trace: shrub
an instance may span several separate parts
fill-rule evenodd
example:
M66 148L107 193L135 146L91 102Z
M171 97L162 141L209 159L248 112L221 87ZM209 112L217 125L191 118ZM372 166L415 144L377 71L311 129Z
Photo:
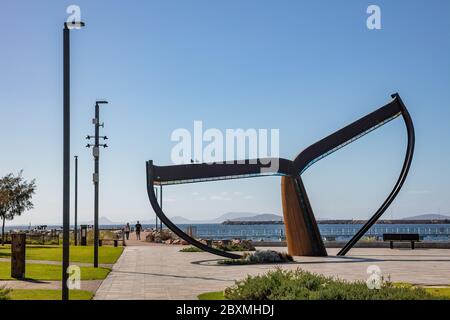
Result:
M351 282L315 274L299 269L293 271L283 270L279 268L264 275L254 276L248 276L245 280L237 281L235 285L225 290L225 298L233 300L415 300L438 299L440 298L431 295L421 288L409 287L406 286L398 287L389 282L383 282L381 289L369 289L364 281Z
M289 255L285 253L282 253L271 250L260 251L259 250L253 253L247 253L243 255L241 259L233 259L219 260L218 264L235 265L253 264L274 263L281 263L292 262L293 258Z
M194 246L190 246L188 247L183 248L178 252L203 252L203 250L198 248Z
M225 244L221 241L217 241L219 242L213 243L212 247L220 250L227 251L255 251L255 248L250 241L242 241L238 243L233 243L233 242ZM194 246L189 246L191 247L184 248L179 251L181 252L203 252L203 250L198 248Z
M8 300L10 299L9 295L10 291L9 289L6 289L2 287L0 287L0 300Z
M235 243L233 242L225 244L221 242L220 241L219 243L212 245L218 249L225 251L255 251L255 248L250 241L240 241L242 242Z

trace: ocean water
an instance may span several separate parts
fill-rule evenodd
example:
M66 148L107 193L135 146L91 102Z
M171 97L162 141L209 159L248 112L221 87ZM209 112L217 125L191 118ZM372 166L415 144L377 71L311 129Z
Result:
M246 239L256 241L279 241L283 240L285 236L284 225L278 224L246 225L203 224L181 224L177 226L185 231L190 226L196 227L196 236L200 238L222 240L237 238ZM450 241L450 224L375 224L366 234L367 236L382 238L383 233L419 233L423 241ZM343 241L349 240L362 226L361 224L318 224L322 237L327 238L332 240ZM122 225L110 225L108 226L100 226L101 229L122 228ZM6 230L19 229L28 229L28 227L7 227ZM62 226L48 226L48 229L58 229ZM144 228L154 228L154 225L144 225Z
M234 225L212 224L198 224L194 225L197 229L197 237L208 239L230 239L237 238L253 240L275 241L279 241L285 237L284 225L278 224L254 225ZM366 234L365 236L382 237L383 233L418 233L422 237L423 241L450 241L450 224L375 224ZM345 241L350 239L362 226L362 224L318 224L322 237ZM189 225L178 225L182 230L186 230Z

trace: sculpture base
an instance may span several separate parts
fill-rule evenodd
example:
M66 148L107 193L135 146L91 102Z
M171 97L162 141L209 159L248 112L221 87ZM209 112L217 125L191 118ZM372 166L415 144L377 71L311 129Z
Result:
M306 194L304 187L300 178L296 179L288 176L283 176L281 180L281 189L283 212L288 253L292 256L328 256L325 248L315 219Z

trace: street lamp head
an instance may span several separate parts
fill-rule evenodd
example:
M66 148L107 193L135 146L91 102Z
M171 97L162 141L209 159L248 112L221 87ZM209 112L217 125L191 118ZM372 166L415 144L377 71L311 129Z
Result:
M79 29L83 27L85 27L85 23L81 21L74 21L70 22L65 22L64 24L64 28L67 29Z
M101 101L96 101L96 104L108 104L108 101L104 100L99 100Z

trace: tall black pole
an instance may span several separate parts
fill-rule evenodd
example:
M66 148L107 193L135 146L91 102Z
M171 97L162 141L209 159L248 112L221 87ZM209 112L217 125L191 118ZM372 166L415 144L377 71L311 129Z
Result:
M99 152L99 124L100 126L99 119L99 105L100 104L96 103L95 110L95 117L96 121L95 126L95 136L94 157L94 191L95 195L94 196L94 267L97 268L98 266L98 255L99 233L99 219L98 215L99 209Z
M78 202L78 156L75 156L75 197L74 202L75 200L74 225L74 245L77 246L78 234L77 222Z
M63 81L64 82L63 87L64 92L63 97L63 160L63 252L62 275L62 300L69 300L69 292L67 284L68 276L67 270L69 266L69 262L70 220L70 30L65 23L63 34L63 66L64 70Z
M161 210L163 206L162 199L162 184L160 187L160 204ZM163 223L161 219L160 221L160 228L161 232L163 227Z
M68 278L67 270L69 266L70 227L70 29L67 22L64 24L63 35L63 250L62 273L62 300L69 300L69 290L67 282ZM71 27L80 28L85 26L84 22L78 21L71 22Z
M155 223L155 228L157 232L158 230L158 223L159 225L158 217L159 216L155 215L156 218ZM158 197L158 190L156 187L156 197Z
M99 155L100 157L99 147L101 146L105 148L108 146L105 144L99 144L100 137L105 140L107 139L106 135L101 137L99 134L100 128L104 126L100 122L100 104L107 104L107 101L96 101L95 110L95 116L93 120L95 127L95 133L94 137L88 135L87 139L95 138L95 143L92 145L88 143L87 147L93 147L94 165L94 173L93 177L94 189L94 267L97 268L98 266L98 257L99 235Z

